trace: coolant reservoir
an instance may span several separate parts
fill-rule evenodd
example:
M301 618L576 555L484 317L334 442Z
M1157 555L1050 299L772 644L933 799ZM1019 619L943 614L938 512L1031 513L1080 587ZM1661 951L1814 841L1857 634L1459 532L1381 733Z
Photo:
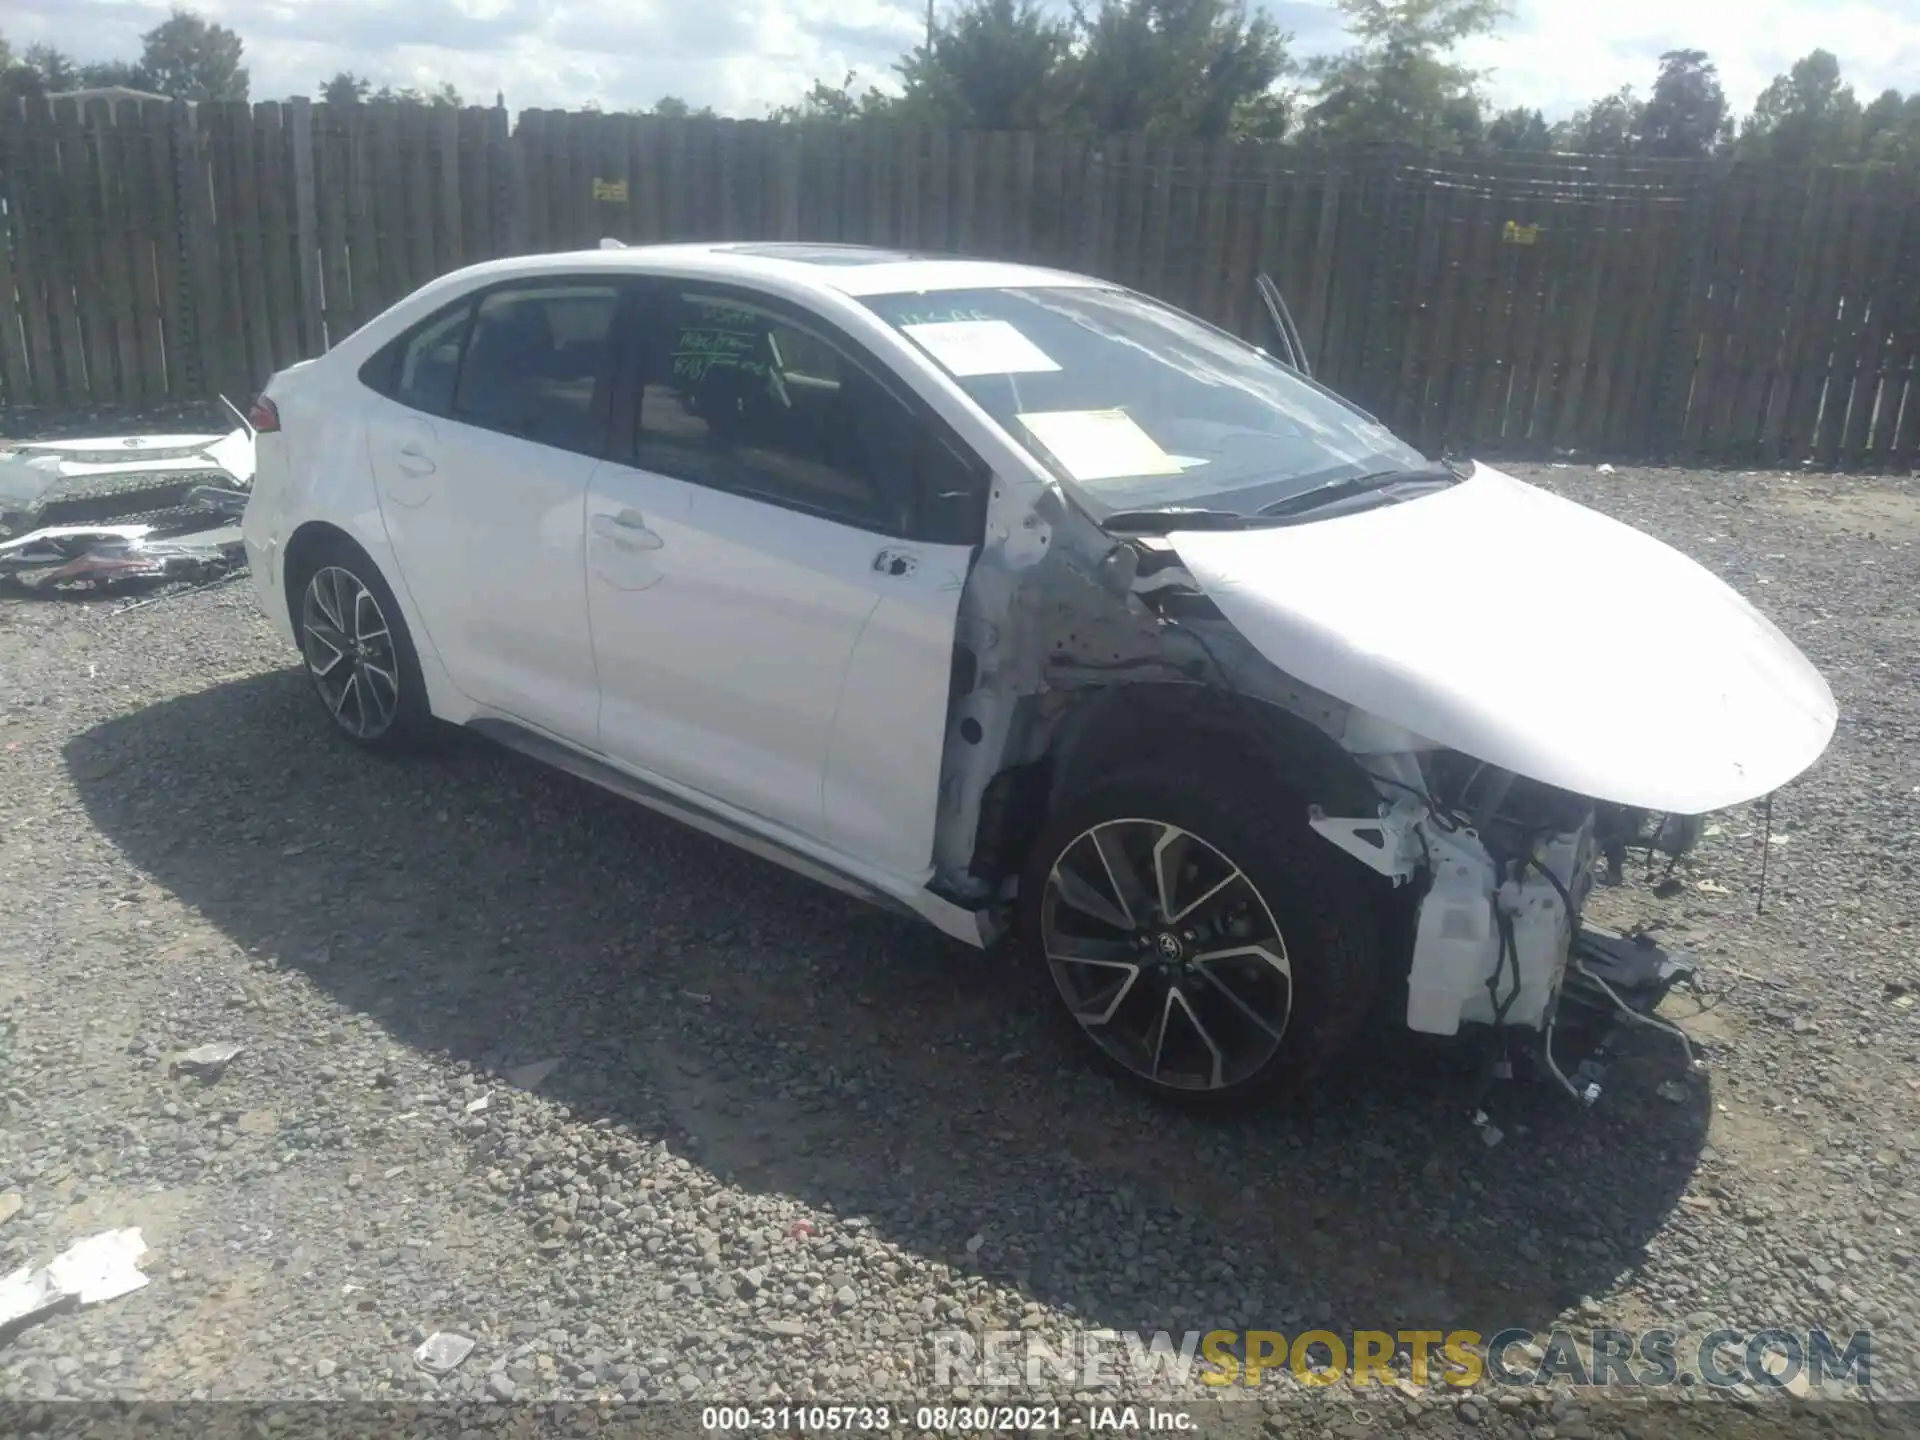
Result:
M1483 853L1469 853L1463 837L1433 836L1434 881L1420 908L1409 987L1407 1026L1417 1032L1450 1035L1458 1033L1463 1011L1476 986L1483 986L1498 952L1492 912L1492 870Z
M1488 983L1499 966L1498 992L1507 1025L1538 1030L1544 1023L1564 971L1572 926L1558 887L1532 868L1500 888L1499 904L1513 917L1516 965L1502 965L1494 918L1493 867L1473 833L1464 829L1451 834L1429 835L1435 879L1420 909L1409 981L1408 1027L1423 1033L1455 1035L1463 1022L1492 1023L1496 1015ZM1582 904L1582 878L1589 863L1590 833L1586 830L1559 838L1539 857Z

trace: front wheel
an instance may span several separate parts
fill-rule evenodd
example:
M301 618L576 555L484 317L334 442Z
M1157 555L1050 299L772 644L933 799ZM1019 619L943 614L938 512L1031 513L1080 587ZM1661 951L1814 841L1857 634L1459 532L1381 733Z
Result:
M1285 1091L1321 1072L1360 1030L1379 981L1381 938L1367 875L1307 828L1305 803L1204 768L1172 764L1119 775L1067 805L1035 845L1020 887L1019 928L1025 953L1045 965L1064 1011L1085 1041L1111 1066L1157 1093L1178 1098L1222 1103Z

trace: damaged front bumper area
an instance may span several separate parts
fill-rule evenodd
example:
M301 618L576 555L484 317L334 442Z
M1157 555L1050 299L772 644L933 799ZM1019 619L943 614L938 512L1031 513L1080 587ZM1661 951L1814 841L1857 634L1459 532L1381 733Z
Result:
M1564 1015L1645 1025L1672 1032L1694 1061L1684 1034L1652 1014L1669 990L1692 973L1692 961L1643 939L1620 937L1582 924L1600 858L1615 868L1624 838L1677 859L1700 835L1697 819L1668 818L1645 834L1644 815L1562 792L1451 754L1368 756L1384 799L1378 817L1357 819L1314 813L1309 823L1322 837L1398 885L1419 885L1406 978L1405 1025L1414 1032L1448 1037L1476 1028L1492 1036L1504 1061L1510 1046L1532 1055L1559 1085L1585 1104L1600 1096L1598 1067L1590 1058L1565 1065L1553 1042Z

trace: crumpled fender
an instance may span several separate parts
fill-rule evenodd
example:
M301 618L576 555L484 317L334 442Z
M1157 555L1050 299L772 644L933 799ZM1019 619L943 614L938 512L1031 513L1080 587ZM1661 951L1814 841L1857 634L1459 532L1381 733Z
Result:
M1638 530L1482 465L1465 482L1406 501L1311 523L1263 530L1173 533L1169 538L1184 565L1229 621L1275 665L1306 683L1445 747L1593 799L1682 814L1699 814L1765 795L1801 773L1821 755L1835 730L1838 709L1825 679L1777 627L1731 587L1690 558Z

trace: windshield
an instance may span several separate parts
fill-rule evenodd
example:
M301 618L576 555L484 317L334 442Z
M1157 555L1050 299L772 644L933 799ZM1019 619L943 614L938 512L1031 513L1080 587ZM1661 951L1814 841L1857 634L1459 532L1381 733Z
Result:
M1250 512L1278 500L1345 478L1423 467L1426 460L1383 427L1244 342L1141 295L1118 288L1034 287L870 296L865 303L919 346L1041 463L1102 506L1118 511L1175 506Z

